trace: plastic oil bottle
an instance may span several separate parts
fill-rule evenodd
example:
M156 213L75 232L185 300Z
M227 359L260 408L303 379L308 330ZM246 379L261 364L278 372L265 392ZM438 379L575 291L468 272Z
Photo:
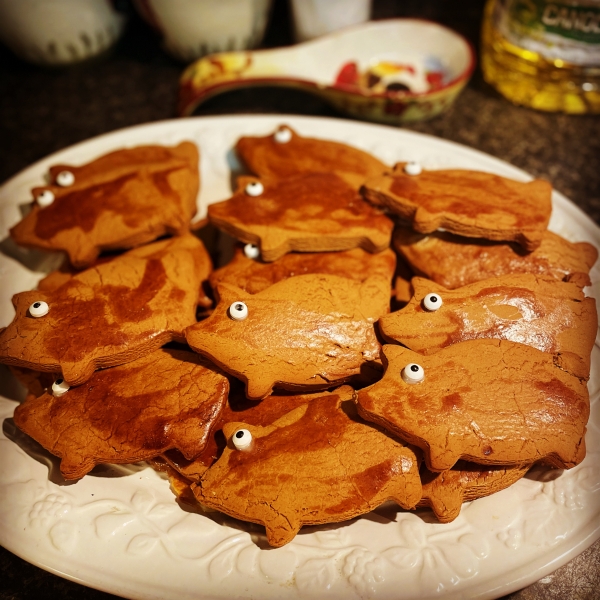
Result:
M485 80L512 102L545 111L560 111L568 113L600 113L600 0L487 0L482 28L481 64Z

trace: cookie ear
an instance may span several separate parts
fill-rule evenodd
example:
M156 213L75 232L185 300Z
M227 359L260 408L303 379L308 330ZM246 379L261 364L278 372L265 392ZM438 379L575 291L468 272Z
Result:
M411 279L411 283L413 290L413 296L420 300L429 293L438 293L441 295L448 290L443 286L431 280L417 276Z
M215 291L217 302L229 305L230 303L253 296L242 289L227 283L219 283Z
M243 193L247 185L258 181L264 184L263 178L257 176L249 175L240 175L236 180L236 187L233 194Z
M24 317L26 313L26 308L21 309L21 307L29 306L30 302L30 298L21 292L16 294L12 296L11 301L17 315L15 318L18 318L20 312Z
M389 364L401 359L406 358L405 362L409 362L413 358L421 358L423 357L407 348L394 344L387 344L382 346L382 359L384 359L384 364L386 371L389 367Z

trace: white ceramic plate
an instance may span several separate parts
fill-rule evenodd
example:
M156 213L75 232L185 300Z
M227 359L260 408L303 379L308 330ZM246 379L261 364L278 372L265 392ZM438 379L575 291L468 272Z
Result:
M34 564L68 578L127 598L172 599L255 598L316 599L495 598L530 584L567 562L600 537L600 346L594 347L591 383L592 409L587 438L588 455L579 467L551 478L542 472L519 481L509 489L465 505L458 519L449 524L438 524L428 511L405 513L389 505L342 525L304 528L291 544L279 549L267 549L260 528L186 511L176 503L167 482L144 464L129 468L99 468L76 483L65 483L58 473L56 461L15 429L11 417L20 393L6 370L2 371L0 409L3 431L0 441L0 544ZM270 134L280 123L288 123L303 135L343 141L371 152L389 164L414 159L431 168L460 167L490 171L520 180L530 179L527 174L501 161L459 145L398 129L347 121L287 116L234 116L185 119L135 127L102 136L57 153L23 171L0 189L0 240L6 238L7 228L20 218L18 206L30 200L29 189L42 181L49 165L58 162L82 163L113 149L147 143L173 144L186 138L195 141L201 149L202 185L199 203L202 214L209 203L230 195L230 170L239 168L230 149L240 134ZM46 265L38 253L23 252L17 260L0 254L0 327L12 320L11 294L33 287L41 276L34 265ZM600 247L600 230L575 206L559 194L555 194L551 229L574 241L588 241ZM590 294L600 298L600 268L594 267ZM9 253L14 251L5 240L0 247Z

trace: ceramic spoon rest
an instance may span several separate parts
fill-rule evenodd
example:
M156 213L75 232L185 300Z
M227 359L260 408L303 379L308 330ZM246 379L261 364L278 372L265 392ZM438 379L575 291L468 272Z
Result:
M311 41L284 48L212 54L191 64L184 73L180 82L179 115L188 116L203 102L214 95L242 87L260 85L298 88L318 95L342 112L358 118L393 124L418 121L436 116L451 104L466 84L474 68L474 53L469 43L457 33L436 23L414 19L391 19L354 26Z

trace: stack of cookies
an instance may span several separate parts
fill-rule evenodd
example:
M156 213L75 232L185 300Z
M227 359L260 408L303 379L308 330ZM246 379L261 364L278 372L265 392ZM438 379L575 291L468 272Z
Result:
M174 147L147 146L113 152L83 166L58 165L51 170L52 184L34 189L33 210L10 232L18 244L66 252L70 262L41 281L37 289L14 296L15 320L0 333L0 362L8 364L30 392L13 416L17 426L61 460L61 471L66 479L81 478L98 464L147 461L167 474L178 498L263 526L272 547L290 542L302 526L347 521L391 500L403 509L429 506L442 523L456 519L464 502L507 488L536 464L567 470L583 461L589 406L587 383L597 326L595 302L583 293L598 252L588 243L573 244L547 230L551 209L551 186L543 181L520 183L488 173L460 170L425 170L417 163L400 163L391 168L367 153L337 142L304 138L285 125L266 137L242 137L234 148L249 174L238 178L233 197L209 206L207 227L234 243L232 258L219 268L190 225L199 188L198 151L189 141Z

